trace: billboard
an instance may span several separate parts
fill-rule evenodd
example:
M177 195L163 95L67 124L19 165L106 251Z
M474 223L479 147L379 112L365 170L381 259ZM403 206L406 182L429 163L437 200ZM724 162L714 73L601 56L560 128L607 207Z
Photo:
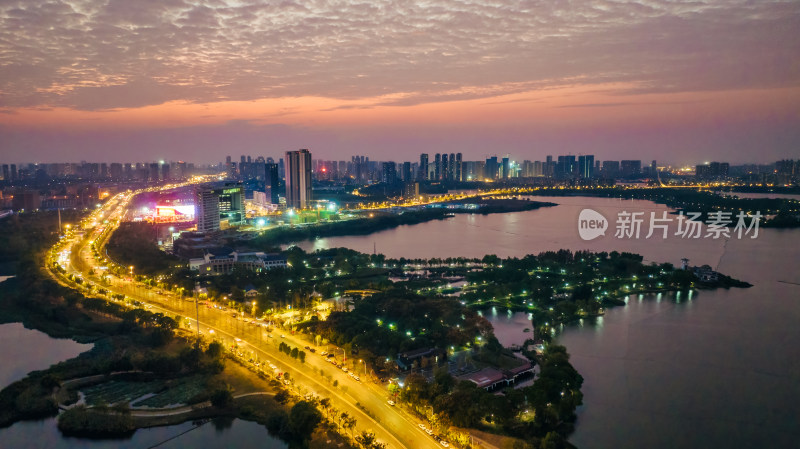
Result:
M157 205L156 208L155 220L158 222L173 222L190 221L194 220L195 210L194 205L189 205L183 204L181 205Z

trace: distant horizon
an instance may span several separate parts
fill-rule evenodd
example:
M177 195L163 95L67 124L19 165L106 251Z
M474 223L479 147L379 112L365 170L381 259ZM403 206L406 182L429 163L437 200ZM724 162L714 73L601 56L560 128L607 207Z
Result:
M225 158L230 155L234 163L239 163L241 154L222 155L220 160L210 162L187 159L171 159L167 158L140 160L92 160L88 159L73 161L60 160L44 161L20 161L14 162L0 159L0 164L14 164L19 165L36 164L69 164L94 163L104 163L108 164L117 163L127 164L132 163L159 163L163 161L166 164L182 162L203 166L211 166L225 163ZM737 162L721 159L708 159L700 162L684 163L665 162L655 159L657 166L682 167L691 167L716 162L728 163L732 166L754 165L758 166L771 165L781 160L800 160L800 155L796 155L769 161L755 162ZM536 161L545 162L547 156L553 156L554 163L559 156L573 156L577 157L583 155L594 156L594 163L606 161L637 160L642 161L642 166L650 165L652 158L598 158L598 154L588 153L558 154L548 154L543 157L528 157L516 158L509 154L511 162ZM349 154L344 158L315 158L313 149L307 148L310 152L313 160L350 162L352 156L363 156L368 157L370 161L403 163L404 162L419 163L419 153L415 159L385 159L375 158L366 154ZM277 162L284 157L285 151L276 155L262 154L250 154L253 163L257 157L261 156L265 158L271 157ZM462 160L466 162L475 161L485 161L486 157L478 158L469 158L464 155ZM427 153L433 164L433 153ZM500 154L495 154L500 159L506 155ZM487 157L496 156L492 154Z

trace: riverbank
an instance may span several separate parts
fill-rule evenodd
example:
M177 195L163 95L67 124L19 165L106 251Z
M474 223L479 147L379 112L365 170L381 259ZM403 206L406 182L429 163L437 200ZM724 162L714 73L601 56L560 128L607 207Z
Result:
M711 188L704 189L696 188L659 188L589 187L578 190L551 188L526 191L525 195L538 196L573 196L628 199L646 200L665 205L680 212L692 213L697 211L701 214L698 218L705 222L709 221L709 213L726 212L731 214L731 221L727 226L734 227L738 222L736 215L743 211L753 214L760 212L762 217L759 226L766 228L800 228L800 201L783 198L742 198L734 195L730 196L718 195L714 192L722 190Z
M415 210L407 210L396 213L379 210L364 212L365 217L336 222L332 222L293 227L283 227L267 230L247 243L259 248L272 248L279 245L327 237L365 235L406 225L414 225L432 221L447 219L452 214L480 214L484 215L525 211L554 206L556 203L509 199L489 199L476 197L447 203L443 203L435 207ZM475 207L466 207L470 205Z

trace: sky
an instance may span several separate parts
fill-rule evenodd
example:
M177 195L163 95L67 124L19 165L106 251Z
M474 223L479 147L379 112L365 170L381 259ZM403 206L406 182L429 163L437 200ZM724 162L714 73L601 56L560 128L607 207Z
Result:
M594 154L596 159L655 159L679 165L722 159L733 163L770 162L783 158L800 158L800 5L799 1L679 0L495 0L360 1L154 0L0 0L0 159L4 162L37 162L183 160L214 163L229 155L278 156L289 149L310 148L315 158L342 160L359 153L378 160L416 160L421 152L463 152L465 160L510 154L514 160L540 160L550 154Z

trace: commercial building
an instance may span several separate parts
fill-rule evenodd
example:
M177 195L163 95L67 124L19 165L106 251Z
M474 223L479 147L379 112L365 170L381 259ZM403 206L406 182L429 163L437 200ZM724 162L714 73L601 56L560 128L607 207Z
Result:
M226 183L219 187L196 187L195 192L195 217L197 221L197 228L198 232L206 233L220 230L223 219L228 224L240 224L245 220L244 191L242 185L237 183Z
M700 165L696 165L696 178L699 180L720 180L728 177L729 167L729 163L721 162L712 162L708 164Z
M246 252L230 251L230 248L213 248L206 251L202 258L194 258L189 260L189 266L191 270L197 271L201 274L209 274L214 275L225 274L229 274L235 267L239 267L258 272L269 270L275 268L283 268L287 266L287 259L279 254L268 254L261 252Z
M209 189L199 187L195 189L195 215L197 222L197 231L203 233L218 231L220 228L219 198L213 189Z
M422 153L420 156L419 172L418 179L421 180L425 180L429 179L428 176L428 167L429 163L428 159L429 157L427 153Z
M404 199L409 200L418 198L420 193L419 184L418 182L407 182L404 187L404 196L403 194Z
M304 209L310 207L310 203L312 199L312 163L311 154L308 149L303 149L296 151L288 151L285 156L286 172L286 204L287 208L291 208Z
M590 179L594 177L594 155L580 155L578 158L578 177L585 179Z
M641 160L622 160L620 163L620 175L623 177L633 177L641 175Z

